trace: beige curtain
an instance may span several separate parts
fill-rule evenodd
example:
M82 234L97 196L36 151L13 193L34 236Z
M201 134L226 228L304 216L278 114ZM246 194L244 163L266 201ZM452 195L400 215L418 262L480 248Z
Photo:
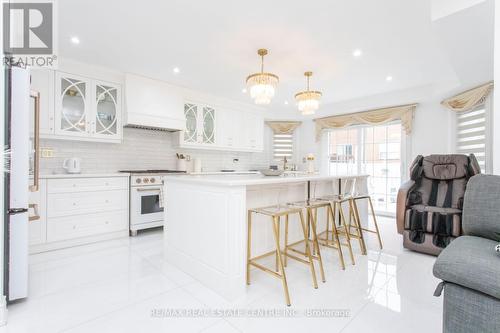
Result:
M492 81L472 89L466 91L457 95L447 99L441 102L442 105L453 111L459 112L464 111L469 111L481 104L483 104L493 88L494 84Z
M375 125L387 123L399 119L406 133L410 135L412 128L413 115L416 108L417 104L410 104L398 106L378 109L362 112L341 115L315 119L316 131L316 140L320 141L323 129L341 128L353 125L364 124L370 124Z
M292 134L293 132L301 123L300 121L267 121L266 124L273 130L275 134Z

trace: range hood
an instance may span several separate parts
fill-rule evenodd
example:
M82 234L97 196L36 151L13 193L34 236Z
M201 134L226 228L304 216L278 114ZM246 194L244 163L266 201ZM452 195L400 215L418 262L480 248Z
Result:
M182 95L177 88L164 82L132 74L126 74L125 79L125 96L126 106L124 126L167 131L177 131L184 130L185 124L183 100Z

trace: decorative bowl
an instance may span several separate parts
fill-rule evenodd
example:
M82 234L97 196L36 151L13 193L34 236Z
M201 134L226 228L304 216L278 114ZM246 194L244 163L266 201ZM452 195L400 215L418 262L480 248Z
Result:
M284 171L282 170L264 169L258 171L265 176L278 176L282 175Z

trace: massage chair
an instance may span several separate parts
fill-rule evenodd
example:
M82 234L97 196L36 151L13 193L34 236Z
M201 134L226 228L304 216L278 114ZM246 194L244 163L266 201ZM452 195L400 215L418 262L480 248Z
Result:
M454 239L462 234L462 211L464 194L469 178L481 172L480 167L474 155L432 155L424 157L419 154L410 167L410 180L402 185L398 192L396 217L398 233L403 234L403 246L408 249L433 255L437 255Z

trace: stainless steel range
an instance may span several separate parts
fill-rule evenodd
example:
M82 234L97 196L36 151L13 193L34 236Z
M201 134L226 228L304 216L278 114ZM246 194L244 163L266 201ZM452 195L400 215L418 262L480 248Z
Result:
M119 172L131 173L130 182L130 234L136 237L138 230L140 230L162 226L164 225L164 215L165 207L163 207L163 176L167 174L178 173L184 173L184 172L169 170L123 170Z

